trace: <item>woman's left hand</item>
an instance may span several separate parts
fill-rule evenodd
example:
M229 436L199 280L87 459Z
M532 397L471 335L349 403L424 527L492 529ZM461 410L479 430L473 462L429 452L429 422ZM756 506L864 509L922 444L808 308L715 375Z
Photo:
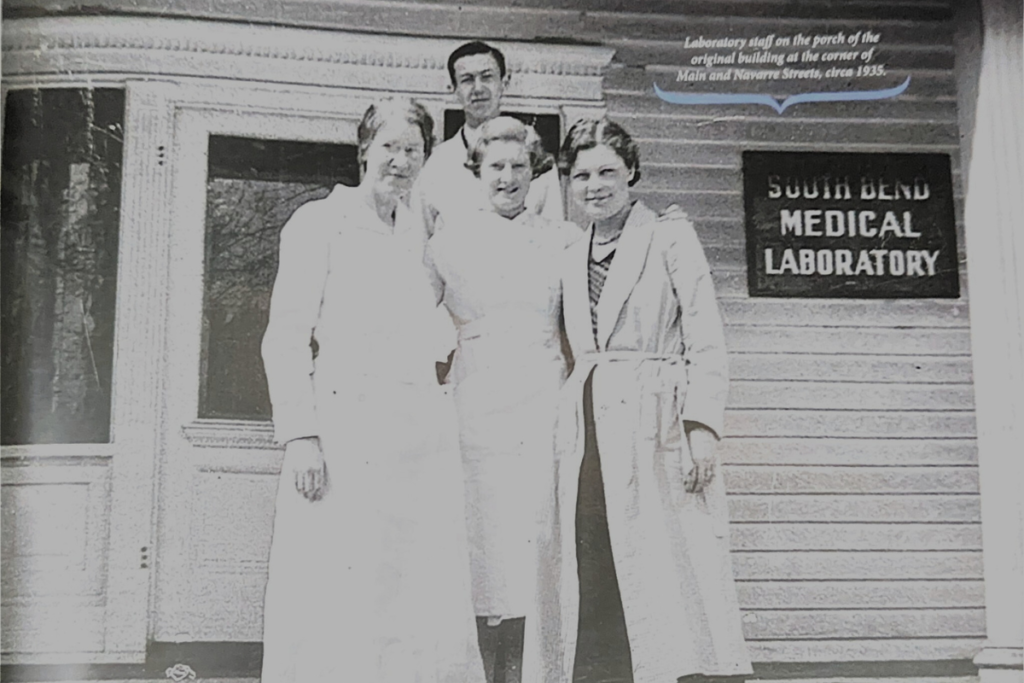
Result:
M684 480L685 489L689 492L694 493L703 491L716 474L717 466L717 438L711 430L697 423L686 423L686 432L694 465Z

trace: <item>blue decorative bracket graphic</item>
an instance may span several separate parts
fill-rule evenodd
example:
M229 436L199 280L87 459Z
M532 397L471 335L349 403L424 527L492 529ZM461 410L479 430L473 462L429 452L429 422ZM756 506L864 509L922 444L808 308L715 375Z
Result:
M767 94L747 93L728 94L708 93L683 93L661 90L656 82L653 86L658 97L664 101L674 104L694 105L707 104L762 104L770 107L780 114L787 108L796 104L808 102L860 101L887 99L898 96L908 89L912 77L908 76L904 82L898 86L888 89L861 91L820 92L802 93L788 97L782 102Z

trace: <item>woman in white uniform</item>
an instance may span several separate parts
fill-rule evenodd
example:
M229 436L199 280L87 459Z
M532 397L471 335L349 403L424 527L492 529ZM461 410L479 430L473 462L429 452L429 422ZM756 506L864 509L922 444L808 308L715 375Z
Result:
M567 373L560 329L559 265L566 246L580 237L581 230L569 222L553 222L525 209L531 180L552 167L550 157L544 153L536 133L514 118L499 117L482 125L479 140L469 149L467 166L480 180L490 205L449 215L443 228L428 242L427 261L435 275L438 299L447 307L458 329L458 346L449 375L458 408L462 455L465 474L474 606L480 620L481 642L490 680L517 680L524 616L528 623L534 598L538 517L554 474L553 429L557 395ZM507 641L509 647L495 647L493 640Z
M407 194L431 148L433 122L423 106L407 101L370 106L358 129L362 176L358 188L337 186L328 197L302 206L282 230L279 266L263 348L277 440L286 448L279 489L265 605L263 683L322 683L326 681L372 681L376 683L481 683L484 674L476 639L469 576L455 405L436 381L435 361L444 359L455 341L450 319L436 304L423 261L424 239L407 218Z

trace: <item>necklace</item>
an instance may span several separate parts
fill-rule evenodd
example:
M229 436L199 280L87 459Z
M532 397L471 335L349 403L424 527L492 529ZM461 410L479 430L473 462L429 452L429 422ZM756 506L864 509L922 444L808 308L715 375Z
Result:
M617 250L617 244L621 231L608 240L599 241L595 235L592 239L591 246L591 254L594 261L601 262L606 259Z

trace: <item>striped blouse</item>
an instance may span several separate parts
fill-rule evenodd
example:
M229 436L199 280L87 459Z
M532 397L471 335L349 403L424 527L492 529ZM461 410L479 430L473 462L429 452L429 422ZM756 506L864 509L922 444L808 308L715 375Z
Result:
M591 238L590 253L588 261L590 308L594 336L600 346L598 338L597 307L615 252L621 231L613 238L605 242L597 242L593 234Z

